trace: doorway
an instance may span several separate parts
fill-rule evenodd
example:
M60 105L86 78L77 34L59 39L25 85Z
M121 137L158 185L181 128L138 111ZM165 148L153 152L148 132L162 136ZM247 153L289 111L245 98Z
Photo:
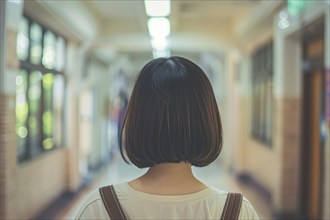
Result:
M324 156L323 149L324 141L322 137L321 125L325 115L325 81L324 58L324 23L323 19L320 19L307 26L303 31L302 36L303 60L303 70L302 113L302 140L301 145L302 149L301 164L301 187L300 210L301 218L306 219L318 219L321 217L322 209L322 200L323 166Z

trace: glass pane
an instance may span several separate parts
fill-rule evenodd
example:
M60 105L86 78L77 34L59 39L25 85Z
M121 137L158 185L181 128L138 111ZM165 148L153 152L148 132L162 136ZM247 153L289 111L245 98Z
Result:
M261 139L264 140L265 134L265 83L261 81L260 84L260 110L259 133Z
M19 23L17 37L16 51L18 59L21 60L27 60L28 56L29 40L29 29L28 20L23 17L20 21Z
M44 36L44 42L43 53L42 64L47 68L52 69L55 67L56 55L56 39L53 33L47 31Z
M258 79L257 79L256 83L255 87L256 85L256 104L255 102L256 108L256 134L259 138L260 134L260 111L261 113L260 108L261 110L260 106L261 102L260 104L260 97L261 99L260 94L260 83Z
M64 38L58 37L57 44L56 61L56 70L60 71L64 69L65 59L65 43L63 39Z
M40 107L41 87L41 83L42 75L40 72L36 71L30 74L30 78L29 83L30 81L28 97L29 99L30 114L28 122L28 126L30 134L30 147L31 151L30 154L31 156L36 154L40 152L41 151L40 144Z
M53 131L54 142L55 146L61 146L63 143L63 131L64 103L64 93L65 87L64 82L64 78L63 76L59 74L55 76L53 91L53 101L54 121L54 133Z
M28 82L27 84L28 77L27 73L25 70L21 70L18 74L16 78L16 110L15 108L16 114L16 123L17 145L17 154L18 158L22 158L25 157L26 153L26 148L28 132L27 125L26 126L29 109L27 99L27 94Z
M269 57L270 55L270 68L269 66L270 70L270 74L273 75L273 44L271 44L269 53L270 53Z
M41 60L42 44L41 46L42 40L42 31L41 27L37 24L33 23L31 27L31 44L30 59L31 63L38 64L40 64Z
M253 90L252 105L252 127L253 135L256 135L257 133L257 92L256 85L257 84L253 83L252 92Z
M267 116L266 121L267 119L266 135L267 133L266 138L268 143L271 144L272 130L272 94L273 96L272 89L272 82L271 77L270 75L267 81L267 101Z
M43 149L48 150L52 149L54 147L53 136L53 121L54 123L53 116L53 105L52 107L53 99L52 101L53 93L54 79L54 75L50 73L43 75L42 86L43 84L44 98L44 111L42 116L42 120L43 134L44 139L42 143Z

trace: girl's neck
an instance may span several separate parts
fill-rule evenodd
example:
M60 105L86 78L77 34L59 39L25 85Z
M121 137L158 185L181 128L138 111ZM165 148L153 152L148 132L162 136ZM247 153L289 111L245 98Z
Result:
M197 192L206 188L206 185L205 185L193 176L191 164L182 162L180 163L163 163L152 166L144 175L128 183L130 186L139 191L153 194L166 195L179 195L192 193Z

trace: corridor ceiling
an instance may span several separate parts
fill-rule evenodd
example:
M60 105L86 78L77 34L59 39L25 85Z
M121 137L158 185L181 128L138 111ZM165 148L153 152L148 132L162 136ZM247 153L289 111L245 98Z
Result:
M43 15L35 12L44 9L56 19L58 24L66 25L68 37L74 38L81 42L87 42L92 45L93 50L106 59L111 59L114 53L151 53L150 39L147 26L147 22L148 18L145 11L144 1L140 0L109 0L55 1L30 0L25 2L25 8L28 14L35 17ZM271 23L262 23L285 1L279 0L270 1L265 0L171 0L171 13L169 17L171 25L170 44L171 51L188 52L215 51L220 51L244 41L253 35L257 34L257 29L261 29L273 24ZM41 20L50 25L55 22L47 22L45 15ZM249 30L254 29L253 33Z

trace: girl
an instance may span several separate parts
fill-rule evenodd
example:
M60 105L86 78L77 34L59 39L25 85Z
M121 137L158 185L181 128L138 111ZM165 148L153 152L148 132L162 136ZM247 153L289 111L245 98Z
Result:
M140 168L150 167L148 171L137 179L105 188L110 191L94 191L89 197L77 215L76 219L102 219L117 218L107 211L108 206L118 205L117 209L123 218L132 219L220 219L224 210L229 206L225 204L228 193L206 185L200 181L193 175L191 166L204 167L213 162L220 154L222 147L222 129L220 115L211 85L203 70L191 61L181 57L172 57L155 59L146 64L139 74L130 99L120 138L120 149L122 157L128 163L130 162ZM257 214L247 199L243 198L237 217L241 219L258 219ZM113 201L109 198L113 194Z

